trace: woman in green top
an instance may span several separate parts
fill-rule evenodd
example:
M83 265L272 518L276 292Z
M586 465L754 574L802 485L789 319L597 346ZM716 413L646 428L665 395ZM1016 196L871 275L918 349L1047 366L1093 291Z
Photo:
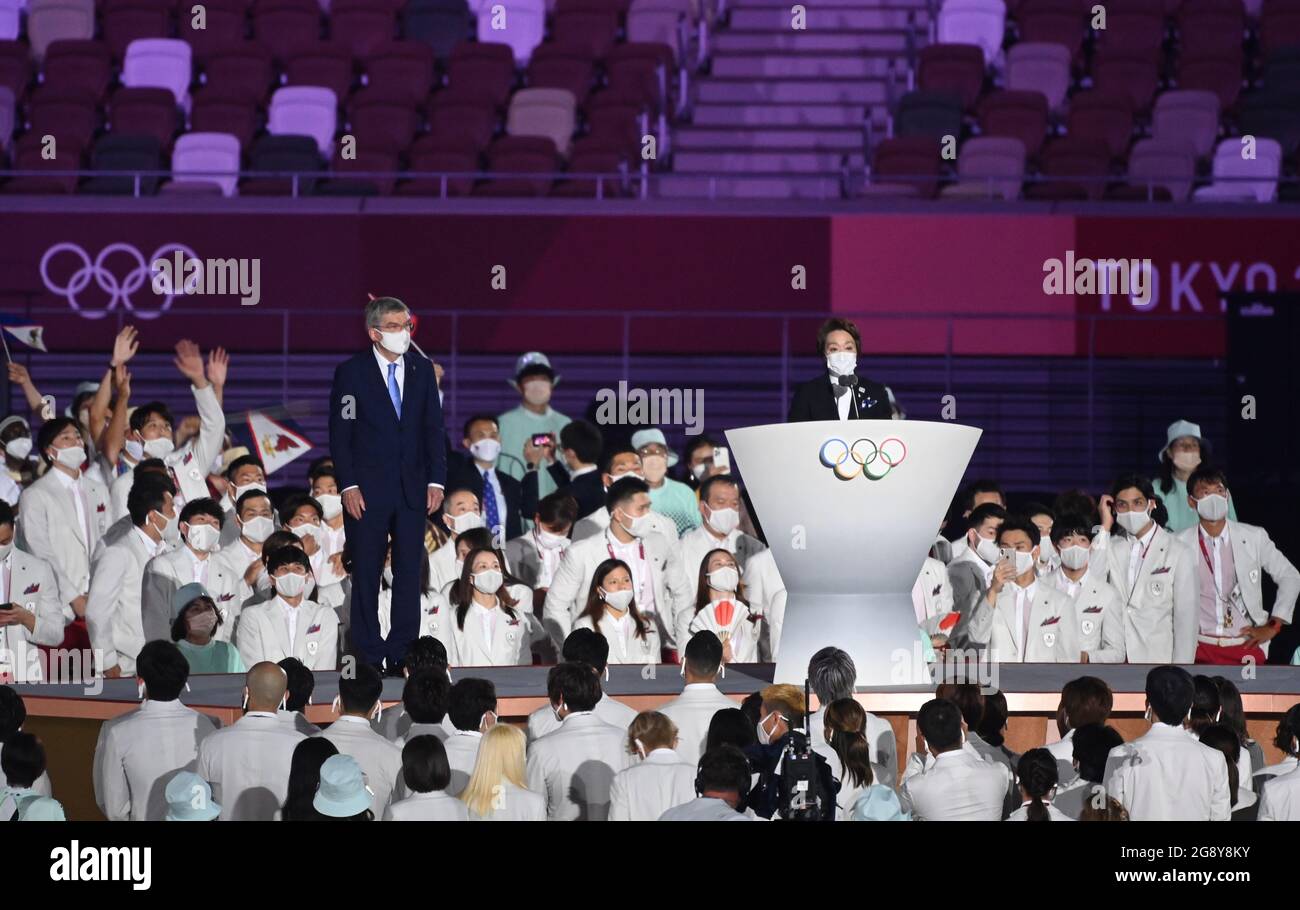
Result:
M1194 470L1210 457L1209 443L1202 437L1199 425L1180 419L1167 428L1167 442L1160 454L1160 475L1152 481L1157 496L1164 506L1168 516L1166 529L1174 534L1196 525L1200 521L1196 511L1188 503L1187 479ZM1229 520L1237 520L1234 504L1230 498L1228 516Z
M236 648L228 642L216 639L215 633L222 620L210 595L200 583L190 583L183 586L173 595L172 606L174 620L170 635L186 658L192 674L230 673L244 673L246 669Z

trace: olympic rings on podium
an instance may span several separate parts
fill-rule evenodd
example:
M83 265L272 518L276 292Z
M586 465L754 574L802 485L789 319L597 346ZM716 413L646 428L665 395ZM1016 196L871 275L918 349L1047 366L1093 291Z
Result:
M906 445L898 437L889 437L878 445L870 438L859 438L851 444L840 438L832 438L823 443L819 453L819 459L822 465L832 470L836 477L842 480L851 480L861 475L870 480L880 480L905 460L907 453Z

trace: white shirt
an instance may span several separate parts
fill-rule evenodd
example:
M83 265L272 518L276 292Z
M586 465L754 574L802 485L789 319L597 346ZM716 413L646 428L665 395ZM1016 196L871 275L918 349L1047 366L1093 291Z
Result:
M610 821L655 821L672 807L688 802L694 797L695 765L687 763L673 749L659 748L652 751L641 761L617 773L611 786Z
M842 387L846 390L841 394L835 397L839 419L848 420L852 403L853 387ZM838 383L838 377L832 375L829 380L832 388L832 394L835 395L835 391L841 388Z
M1051 821L1075 821L1070 816L1053 806L1051 802L1043 799L1043 803L1048 812ZM1028 800L1023 803L1021 807L1015 810L1008 816L1007 821L1027 821L1029 808L1032 804L1032 800Z
M1128 593L1131 595L1142 560L1149 548L1152 538L1155 533L1157 526L1153 520L1149 530L1141 537L1134 541L1134 545L1130 548L1127 580L1128 586Z
M277 594L275 599L280 605L288 630L288 640L292 643L296 641L296 631L301 603L301 600L297 607L289 605L284 599Z
M69 476L66 472L53 467L51 469L65 490L66 489L73 500L82 532L81 537L88 542L91 538L88 511L85 495L80 483L81 476L80 472L76 477Z
M149 558L156 556L163 548L163 541L155 541L138 526L133 529L143 542Z
M1227 821L1231 814L1227 764L1222 753L1202 744L1182 727L1156 722L1144 736L1113 749L1108 757L1106 775L1107 791L1127 809L1132 821Z
M506 501L497 475L494 466L483 467L474 460L473 465L476 473L482 479L486 476L484 480L484 498L488 495L489 491L496 501L498 517L501 527L505 527L507 523L507 516ZM482 510L485 522L486 522L486 507ZM495 532L494 528L488 529Z
M404 400L404 355L399 355L395 361L389 361L378 345L373 345L373 352L381 373L385 390L388 391L389 364L396 366L394 371L399 394L399 399Z
M211 719L185 706L178 700L164 702L145 700L138 709L104 724L95 747L93 777L96 802L109 820L162 821L168 808L164 793L167 782L179 771L194 768L201 742L217 728Z
M1263 788L1257 817L1259 821L1300 821L1300 771L1292 771L1288 773L1272 777Z
M607 543L616 558L626 562L631 570L634 595L637 606L643 617L653 613L655 608L655 596L653 580L651 579L649 565L643 555L643 542L638 539L625 543L620 542L608 528L605 533ZM665 618L671 623L671 617Z
M198 556L190 547L186 546L185 550L191 562L192 572L192 581L202 584L206 586L208 573L209 558L210 554L206 554L202 557Z
M1014 630L1017 638L1017 648L1020 655L1025 655L1028 617L1032 609L1033 599L1036 592L1037 581L1035 580L1027 586L1022 586L1017 583L1013 583L1016 597L1016 610Z
M469 817L468 810L464 802L440 790L426 793L417 793L405 799L392 803L384 814L383 819L393 821L466 821Z
M475 618L481 624L484 643L492 643L496 616L500 608L489 608L475 600L471 601L470 610L471 617Z
M677 752L683 762L696 762L703 753L709 727L715 714L720 710L739 707L739 703L728 698L712 683L692 683L686 685L679 697L661 707L659 711L669 718L677 726L679 738Z

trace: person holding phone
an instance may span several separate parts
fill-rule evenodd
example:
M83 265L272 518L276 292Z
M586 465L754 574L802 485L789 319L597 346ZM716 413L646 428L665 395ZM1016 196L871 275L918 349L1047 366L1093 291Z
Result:
M550 407L552 393L560 378L555 372L547 355L534 351L521 355L516 362L514 376L508 383L520 394L520 405L497 417L501 446L498 469L516 480L523 480L529 464L553 464L555 460L554 442L571 419ZM538 473L537 497L548 495L556 489L555 480L547 473ZM550 436L550 445L540 444L542 435Z
M64 622L55 573L49 563L17 547L15 540L15 517L13 509L7 502L0 501L0 683L14 682L25 683L43 681L42 662L35 645L55 646L62 642Z

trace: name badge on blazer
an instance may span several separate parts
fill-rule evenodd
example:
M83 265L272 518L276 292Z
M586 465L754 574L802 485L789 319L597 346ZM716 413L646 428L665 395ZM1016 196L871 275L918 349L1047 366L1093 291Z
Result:
M1043 632L1042 638L1045 645L1050 648L1054 647L1057 636L1055 632L1049 630Z
M1164 588L1163 584L1159 581L1154 581L1154 580L1149 583L1149 590L1152 596L1158 597L1162 595Z
M1251 584L1257 584L1259 581L1259 569L1255 568L1250 570L1248 574L1249 580Z
M1090 620L1083 620L1081 624L1081 630L1085 635L1089 635L1094 631L1096 627L1094 622Z
M314 640L307 642L307 651L309 655L314 656L317 652L319 647L319 643Z

